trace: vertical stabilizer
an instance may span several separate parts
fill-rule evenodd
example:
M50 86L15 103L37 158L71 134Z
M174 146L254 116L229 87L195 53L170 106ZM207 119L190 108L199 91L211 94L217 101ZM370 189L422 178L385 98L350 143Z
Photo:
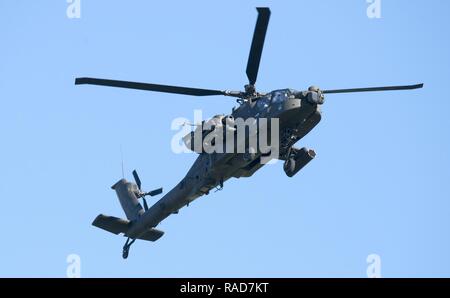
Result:
M139 191L136 184L129 182L125 179L121 179L115 184L111 188L115 190L120 202L121 206L125 213L127 218L131 221L135 220L141 216L144 212L143 208L139 202L136 194Z

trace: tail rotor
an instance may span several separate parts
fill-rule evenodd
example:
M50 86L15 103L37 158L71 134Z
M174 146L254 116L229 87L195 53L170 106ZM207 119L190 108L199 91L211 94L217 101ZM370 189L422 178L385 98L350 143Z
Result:
M142 198L143 200L144 205L144 209L146 212L149 208L145 197L147 196L151 196L152 197L160 194L163 192L163 188L160 188L147 192L142 191L141 185L142 185L141 181L136 170L135 169L132 173L136 184L138 188L139 192L137 195L138 198Z

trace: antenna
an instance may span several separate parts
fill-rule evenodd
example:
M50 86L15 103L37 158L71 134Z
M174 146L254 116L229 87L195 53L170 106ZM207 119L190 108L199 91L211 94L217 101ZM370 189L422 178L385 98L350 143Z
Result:
M120 145L121 159L121 164L122 176L123 180L125 178L124 175L124 163L123 154L122 145Z

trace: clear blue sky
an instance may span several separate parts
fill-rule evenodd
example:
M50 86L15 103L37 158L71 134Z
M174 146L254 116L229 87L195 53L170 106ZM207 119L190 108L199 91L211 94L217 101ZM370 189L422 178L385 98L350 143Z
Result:
M437 0L430 1L382 0L382 19L369 19L366 15L367 1L212 1L137 1L129 2L81 0L81 19L69 19L66 15L67 1L10 1L0 1L0 101L0 184L2 243L0 247L0 276L62 277L66 276L66 256L74 252L81 257L81 274L85 277L246 277L255 276L288 277L366 277L367 255L380 254L384 277L450 277L450 110L450 39L449 1ZM168 192L183 176L197 156L171 153L170 142L175 132L169 128L175 117L193 118L193 109L202 109L206 116L230 112L235 103L227 97L200 98L91 86L73 86L75 76L89 76L220 89L241 89L246 82L245 69L256 18L255 6L271 6L272 13L257 84L262 92L286 87L303 90L313 83L327 89L425 82L426 88L419 91L328 96L323 109L323 121L297 145L314 148L318 154L316 159L292 179L286 177L280 164L265 167L249 179L230 180L223 191L201 198L158 226L167 233L156 243L136 242L127 261L121 259L121 250L125 239L92 227L90 222L100 213L124 217L114 192L110 188L121 176L120 146L123 148L126 174L137 168L147 189L163 186Z

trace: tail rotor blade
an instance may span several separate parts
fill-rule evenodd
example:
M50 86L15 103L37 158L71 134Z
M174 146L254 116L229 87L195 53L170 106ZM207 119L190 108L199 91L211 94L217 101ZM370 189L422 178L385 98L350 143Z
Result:
M163 188L158 188L160 189L156 189L147 193L147 194L151 196L155 196L161 194L163 192Z
M136 170L135 169L132 173L135 181L139 189L140 191L141 189L141 181L138 175Z
M414 85L396 86L377 87L365 88L342 89L328 90L322 90L322 93L327 94L347 93L366 92L388 91L405 90L410 90L423 88L424 84L418 84Z
M249 80L249 85L254 85L256 82L262 53L266 34L269 22L271 12L269 8L266 7L262 8L257 8L258 12L258 18L256 24L251 47L246 71L247 76Z
M146 197L143 197L144 209L146 211L149 209L148 206L147 202L145 198Z

